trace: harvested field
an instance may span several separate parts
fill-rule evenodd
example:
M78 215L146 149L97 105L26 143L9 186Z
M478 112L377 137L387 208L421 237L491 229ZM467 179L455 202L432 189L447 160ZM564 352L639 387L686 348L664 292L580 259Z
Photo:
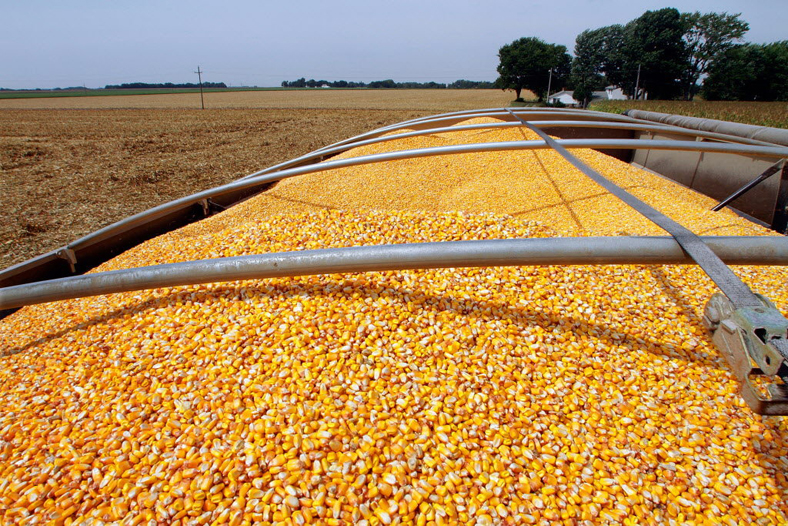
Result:
M194 94L143 95L135 96L0 100L0 182L4 204L0 209L0 269L24 261L133 214L171 200L230 181L247 174L384 125L434 113L505 105L512 95L498 90L306 90L214 93L206 94L207 111L189 109L200 103Z
M308 90L205 93L205 104L207 109L248 108L293 109L353 109L426 111L433 113L470 109L499 107L507 105L512 99L511 93L497 90L350 90L315 89ZM0 109L200 109L200 94L164 94L103 97L88 97L17 99L0 100ZM522 95L528 97L529 91Z
M0 210L0 269L56 248L111 223L170 200L221 184L340 140L388 124L424 115L431 112L375 110L303 110L228 109L212 111L166 110L0 110L0 183L2 187L2 206Z
M190 286L120 294L27 307L0 322L0 348L5 350L0 378L0 509L5 523L45 520L90 524L90 520L185 524L590 524L784 524L788 518L788 431L784 419L753 416L737 394L737 382L699 321L703 304L716 288L695 267L617 266L613 267L525 267L365 273ZM320 173L280 183L275 199L261 195L207 220L153 239L104 264L99 270L252 253L369 244L586 234L658 233L629 209L615 206L599 188L550 151L498 153L495 168L485 154L415 159L405 172L394 164L362 167L343 173ZM590 150L582 158L662 211L701 232L774 235L728 212L709 213L707 199ZM735 272L786 311L788 268L745 268ZM390 142L385 149L485 140L519 140L521 130L449 134ZM598 199L605 216L588 207Z

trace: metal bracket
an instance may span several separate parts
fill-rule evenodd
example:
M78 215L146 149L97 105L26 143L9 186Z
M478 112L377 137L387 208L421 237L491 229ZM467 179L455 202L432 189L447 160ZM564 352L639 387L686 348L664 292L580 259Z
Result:
M207 199L202 199L197 203L201 206L203 215L204 217L208 217L210 214L210 208L208 199L206 198Z
M206 217L212 216L211 215L216 212L220 212L226 210L226 207L219 204L208 198L199 201L198 202L202 210L203 216Z
M736 309L727 297L718 292L714 294L705 307L703 321L706 326L713 331L713 341L722 352L738 379L742 382L741 394L748 406L756 413L766 415L788 415L788 321L765 296L756 294L763 306ZM759 378L758 385L753 382Z
M785 233L788 228L788 162L783 167L781 178L778 188L777 198L774 209L774 214L771 226L771 228L781 233Z
M207 203L209 207L209 210L213 212L214 213L221 212L227 210L227 207L219 204L209 198L208 200L207 198Z
M72 274L76 274L76 268L75 266L77 262L76 256L74 251L68 247L64 247L55 252L58 258L66 260L68 263Z
M710 210L715 211L719 211L733 201L750 191L750 190L769 178L782 169L785 163L785 159L783 159L768 168L761 174L716 205Z

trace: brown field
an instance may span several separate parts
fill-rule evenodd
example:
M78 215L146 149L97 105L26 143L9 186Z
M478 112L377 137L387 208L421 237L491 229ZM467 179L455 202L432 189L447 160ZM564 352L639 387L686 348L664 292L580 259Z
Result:
M0 188L3 198L0 210L0 269L54 249L115 221L173 199L231 181L242 176L374 128L419 116L469 109L507 106L513 94L496 90L307 90L206 93L206 111L200 111L198 94L177 94L0 100ZM780 120L788 122L785 103L755 103L736 105L724 103L664 103L649 100L647 109L685 113L691 110L698 115L762 124L770 113L778 126ZM623 111L618 105L607 111Z
M499 107L507 105L513 98L512 93L499 90L343 90L315 89L311 90L229 92L205 93L205 104L207 109L262 108L271 109L348 109L395 110L443 112L470 109ZM27 99L0 99L0 109L200 109L200 95L195 93L181 94L165 94ZM523 96L528 97L530 92L526 92Z
M432 113L428 111L332 110L226 110L203 111L195 110L0 110L0 171L2 175L3 205L0 212L0 267L4 268L58 247L115 221L165 202L230 181L337 141L387 124Z
M227 182L332 143L392 123L436 113L507 105L512 95L498 90L315 91L261 91L206 94L206 111L198 110L199 95L187 94L0 100L0 181L3 199L0 211L0 268L4 268L58 247L120 219L168 201Z

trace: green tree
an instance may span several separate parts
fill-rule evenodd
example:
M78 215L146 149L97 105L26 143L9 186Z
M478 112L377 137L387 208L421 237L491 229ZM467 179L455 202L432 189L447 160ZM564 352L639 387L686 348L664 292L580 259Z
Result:
M744 44L726 50L712 65L709 69L708 76L705 80L701 92L706 100L754 100L757 95L757 79L763 77L763 64L764 60L762 46L751 44Z
M623 53L624 62L622 74L624 80L622 87L633 94L638 74L638 67L640 67L640 87L646 90L651 98L660 99L670 99L678 97L681 93L681 81L686 70L688 59L686 45L683 39L686 25L679 11L674 8L666 8L655 11L648 11L625 26L623 40Z
M453 89L486 89L494 87L493 82L485 81L473 81L464 79L460 79L448 85L448 88Z
M626 93L634 94L640 68L640 88L647 90L651 98L674 98L681 94L682 79L687 67L687 49L683 39L686 24L678 10L671 7L654 11L648 11L625 25L612 25L582 33L578 38L579 47L576 51L577 64L575 81L592 79L592 71L603 74L609 83L620 86Z
M625 26L617 24L598 29L601 37L600 47L598 53L601 66L601 71L605 76L609 83L623 87L627 76L629 64L627 62L627 56L625 52Z
M397 87L396 83L391 79L387 79L385 80L377 81L373 81L368 84L367 87L376 89L383 88L393 89Z
M574 51L574 57L571 67L571 84L574 90L573 97L585 107L590 101L593 91L604 87L606 81L602 74L605 55L605 44L607 40L608 28L599 28L601 29L583 31L576 39Z
M558 85L562 80L567 78L570 68L571 58L568 54L565 46L547 43L538 38L530 37L524 37L500 48L498 55L500 60L497 70L500 76L496 81L496 86L502 89L511 89L515 91L517 100L521 100L521 92L524 88L534 92L540 100L544 99L549 83L550 70L553 70L553 81Z
M686 28L684 38L689 58L689 65L684 77L684 95L687 100L692 100L698 89L698 82L702 75L706 74L713 62L720 57L738 41L740 41L749 28L748 23L739 19L741 13L736 14L720 13L705 13L696 12L681 14Z
M627 93L634 94L639 69L641 88L647 91L650 97L658 99L683 97L690 99L697 93L699 80L708 72L713 63L740 40L748 29L748 24L739 18L740 14L716 13L681 13L672 7L648 12L624 25L613 25L586 31L577 36L572 72L572 82L579 96L588 95L602 73L608 82L620 86Z
M764 45L752 44L737 45L728 49L712 63L701 92L706 100L788 101L788 41L781 41Z
M788 101L788 40L784 40L764 45L764 52L766 63L764 70L765 82L765 88L762 94L762 100Z

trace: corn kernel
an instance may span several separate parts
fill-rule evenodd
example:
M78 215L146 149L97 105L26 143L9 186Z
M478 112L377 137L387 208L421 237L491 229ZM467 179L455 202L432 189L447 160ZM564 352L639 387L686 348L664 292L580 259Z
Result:
M788 430L782 420L753 416L737 396L737 383L698 320L714 285L697 269L689 267L588 266L433 270L318 276L178 287L31 306L0 321L0 349L5 350L0 376L0 501L6 523L74 521L101 516L100 520L198 524L288 521L292 523L539 523L543 521L780 523L788 512L784 499ZM252 253L370 244L575 235L664 234L602 191L550 151L423 158L322 173L289 180L221 214L144 243L103 265L99 270ZM577 155L644 199L700 233L771 235L729 212L709 213L710 200L598 153L580 150ZM467 142L533 139L527 131L450 132L385 143L388 150ZM784 309L788 303L785 269L740 267L734 271ZM340 157L380 152L381 145L359 148Z

